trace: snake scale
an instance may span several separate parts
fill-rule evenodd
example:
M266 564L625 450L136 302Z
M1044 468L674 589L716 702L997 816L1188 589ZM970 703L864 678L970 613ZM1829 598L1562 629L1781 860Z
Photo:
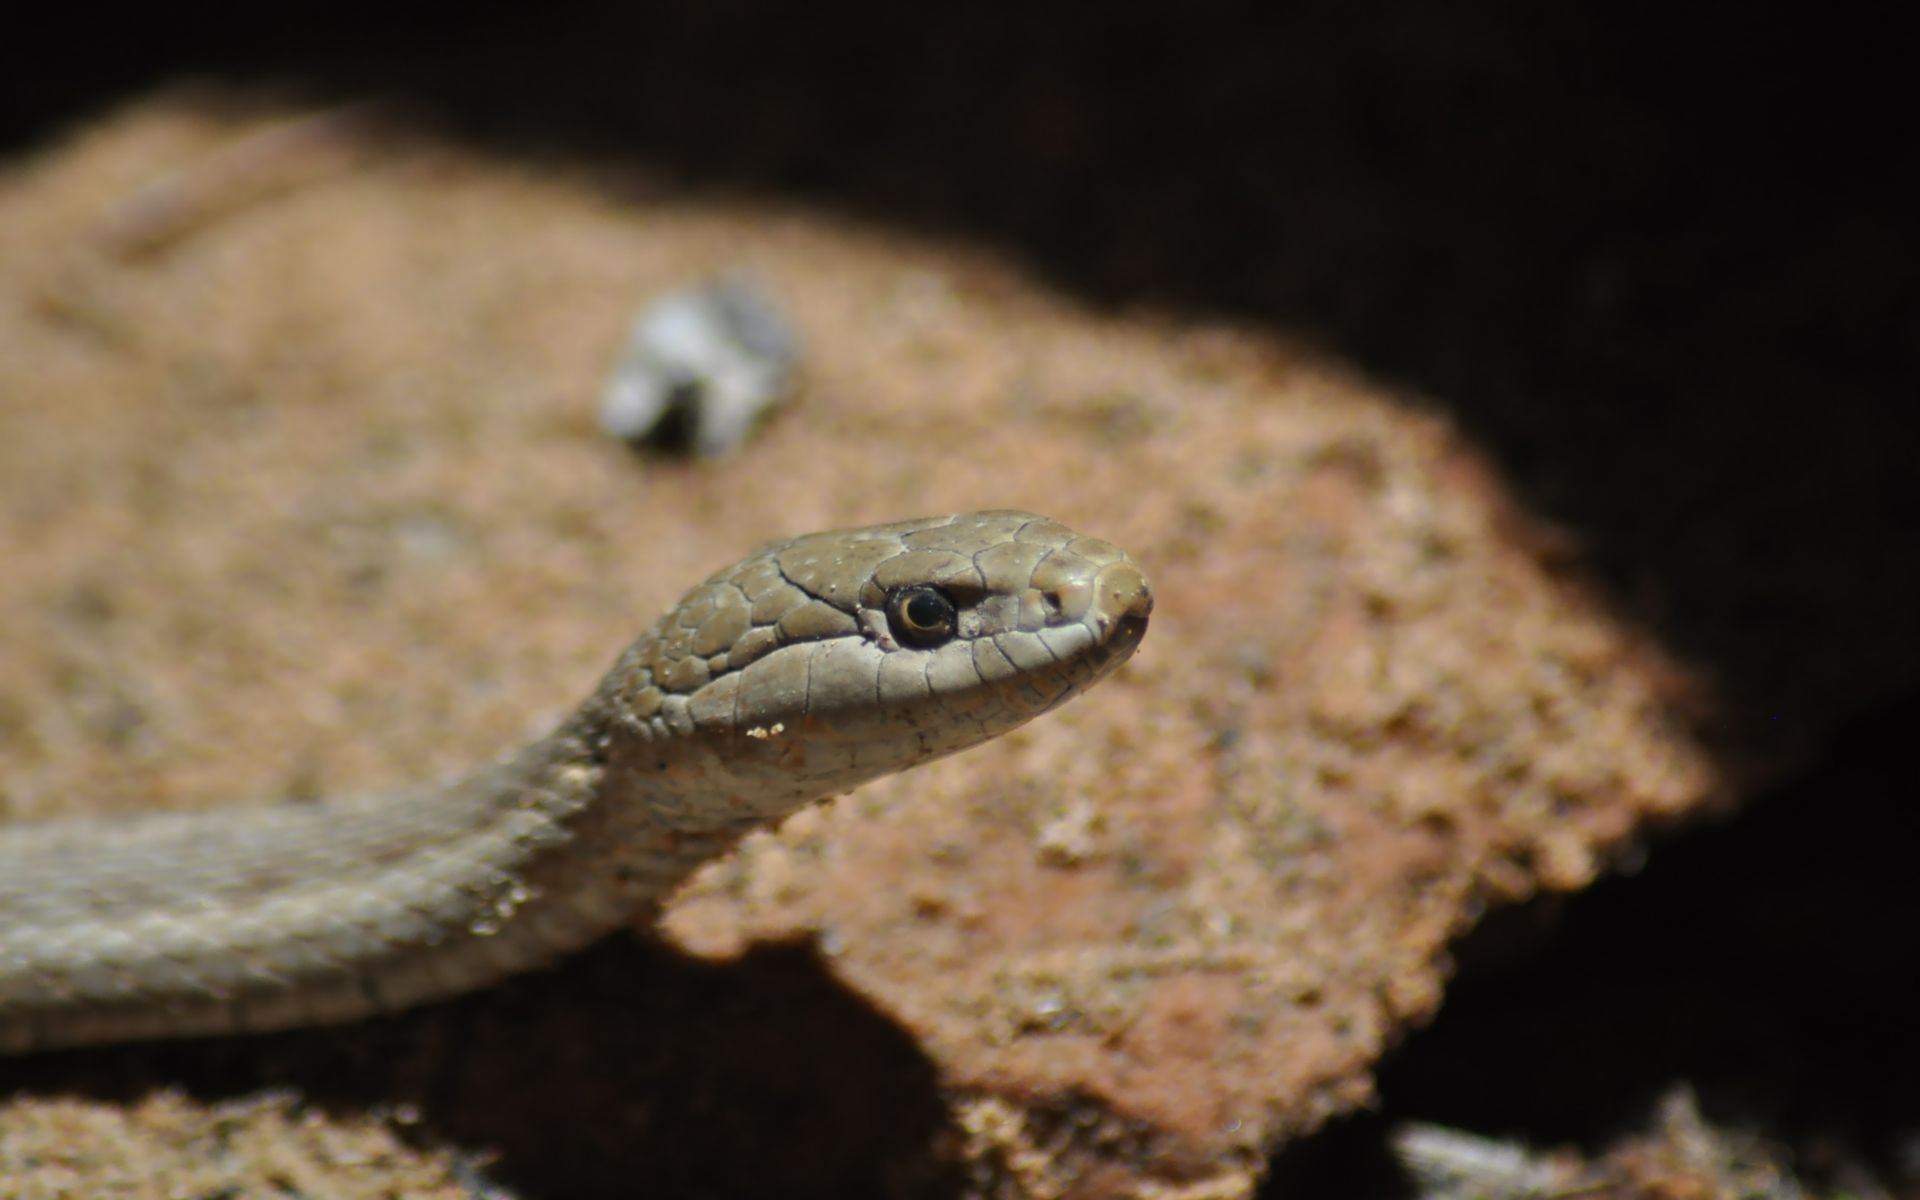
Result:
M346 1021L453 996L549 963L617 929L645 922L679 881L744 835L809 803L997 736L1079 694L1127 660L1144 634L1153 599L1143 571L1119 548L1029 513L996 510L802 536L767 547L703 582L622 653L595 691L550 734L450 785L413 792L196 812L0 826L0 1054L157 1038L245 1033Z

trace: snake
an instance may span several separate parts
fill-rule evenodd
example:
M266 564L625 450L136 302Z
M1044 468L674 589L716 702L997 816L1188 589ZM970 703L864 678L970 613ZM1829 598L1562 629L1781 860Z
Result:
M647 928L669 895L699 866L802 807L999 736L1081 694L1126 661L1142 641L1154 600L1145 572L1120 547L1029 512L983 511L811 534L771 544L705 580L622 652L589 697L545 735L441 786L260 805L0 824L0 1054L159 1039L247 1034L352 1021L453 997L555 962L620 928Z

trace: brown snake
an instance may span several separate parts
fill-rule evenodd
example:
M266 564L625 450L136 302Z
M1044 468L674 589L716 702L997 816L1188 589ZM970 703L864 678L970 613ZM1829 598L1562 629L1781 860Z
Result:
M611 932L646 920L676 883L747 833L825 796L993 738L1077 695L1127 660L1143 637L1153 600L1144 574L1121 549L1030 513L972 513L804 536L770 546L703 582L622 654L591 696L548 736L439 790L249 808L0 826L0 1053L154 1038L240 1033L345 1021L452 996L546 964Z

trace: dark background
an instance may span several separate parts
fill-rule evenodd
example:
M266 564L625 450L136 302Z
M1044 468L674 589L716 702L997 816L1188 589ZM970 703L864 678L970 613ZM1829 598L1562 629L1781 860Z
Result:
M1638 1124L1666 1081L1695 1080L1709 1113L1792 1143L1810 1170L1837 1144L1889 1166L1920 1123L1920 1040L1914 1029L1916 787L1908 747L1920 715L1920 513L1911 422L1920 321L1912 48L1890 7L1444 4L1391 1L1291 6L1205 2L1145 15L1106 6L1029 4L1016 10L754 4L473 6L451 13L362 3L164 6L39 15L40 30L11 29L0 62L0 148L26 153L121 99L184 77L270 86L319 100L377 95L486 150L601 168L610 180L798 199L883 225L961 238L1018 262L1089 304L1228 318L1314 341L1447 412L1628 620L1644 625L1710 682L1717 701L1706 735L1756 799L1731 821L1662 842L1647 869L1563 904L1504 916L1466 945L1445 1012L1386 1065L1381 1114L1338 1127L1283 1181L1347 1190L1390 1120L1412 1116L1591 1146Z

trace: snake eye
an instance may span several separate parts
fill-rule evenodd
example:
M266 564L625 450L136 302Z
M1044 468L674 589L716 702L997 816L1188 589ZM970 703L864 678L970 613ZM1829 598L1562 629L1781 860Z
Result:
M956 631L956 609L953 601L940 590L925 586L912 586L898 589L887 598L886 611L890 625L895 635L902 643L919 648L930 648L944 643L952 638Z

